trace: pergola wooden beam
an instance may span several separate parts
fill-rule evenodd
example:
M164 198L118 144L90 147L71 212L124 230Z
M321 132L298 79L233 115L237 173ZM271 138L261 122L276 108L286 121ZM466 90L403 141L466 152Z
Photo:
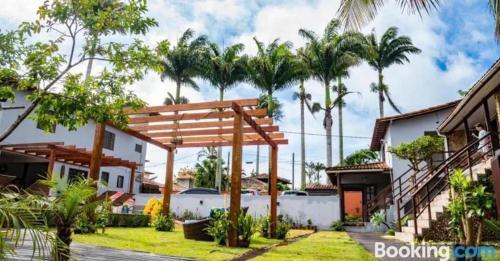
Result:
M132 115L133 114L144 114L151 113L170 112L185 111L194 110L215 109L219 109L230 108L234 102L241 106L258 106L258 99L242 99L240 100L232 100L222 101L204 102L196 103L180 104L172 105L152 106L140 109L135 111L129 108L125 110L125 113Z
M243 110L237 103L233 103L232 105L232 109L237 113L242 115L244 121L252 127L255 131L256 132L272 146L276 146L273 141L271 137L252 119L252 115L248 114L248 112Z
M194 130L176 131L171 131L151 132L147 134L150 137L156 138L161 137L182 137L193 136L212 135L233 134L233 128L223 128L221 129L198 129ZM261 128L265 131L268 132L280 131L278 126L266 126ZM251 127L244 127L243 130L244 133L255 133L254 129Z
M232 146L232 141L225 141L221 142L200 142L188 143L184 143L180 145L176 145L176 148L197 148L209 146L217 147L221 146L223 147ZM268 145L267 141L261 140L257 140L259 141L244 141L241 143L245 146L260 145ZM275 144L278 145L284 145L288 144L288 140L286 139L281 139L277 140L274 140Z
M226 141L230 141L233 139L233 135L220 135L216 136L208 136L186 137L182 137L183 142L211 142ZM243 134L243 137L244 141L263 140L265 140L258 134ZM267 137L271 139L283 139L285 134L281 133L271 133L273 134L268 134ZM156 138L154 139L165 144L165 143L169 143L175 138Z
M223 112L215 111L211 111L209 112L185 113L166 115L145 116L129 118L129 124L135 124L157 122L173 121L194 120L213 119L232 118L235 113L231 111L221 111ZM264 117L267 113L267 109L257 109L253 110L247 110L246 113L251 116L260 117Z
M175 124L172 123L168 124L153 124L155 125L147 124L129 126L129 129L135 131L140 132L145 135L148 135L148 131L157 131L172 130L181 129L179 130L188 129L200 129L211 128L226 127L233 126L233 120L213 121L208 121L186 122L182 122ZM273 118L258 118L254 120L258 124L262 125L266 124L271 125L273 124Z

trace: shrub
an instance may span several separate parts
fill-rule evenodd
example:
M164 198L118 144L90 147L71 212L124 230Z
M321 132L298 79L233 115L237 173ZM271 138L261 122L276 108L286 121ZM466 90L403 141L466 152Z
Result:
M270 218L271 217L267 216L261 219L259 223L260 223L260 231L262 236L268 238L269 236L270 222Z
M213 237L215 242L220 245L224 245L226 241L227 237L228 230L230 225L230 223L228 219L228 212L222 212L212 217L213 219L210 223L206 230L209 235Z
M114 214L110 214L109 219L108 226L111 227L148 227L151 222L150 216L149 215L137 214L118 214L112 213Z
M152 216L151 217L151 221L154 222L157 216L161 213L162 207L162 200L160 200L156 198L153 198L149 199L143 211L144 214Z
M393 236L395 235L395 231L392 229L388 229L385 233L386 235Z
M333 222L330 227L333 231L339 231L337 232L344 231L345 231L344 225L342 221L340 220Z
M164 215L160 213L156 218L154 222L153 221L153 225L157 231L167 231L169 232L174 230L175 226L175 219L174 219L172 214L170 214Z
M74 231L75 234L86 234L95 233L96 229L96 225L91 222L86 214L83 214L79 216L76 221Z
M249 242L256 230L255 228L256 226L254 221L251 215L243 212L241 212L238 218L238 225L237 229L238 233L238 238L240 241Z
M292 227L293 226L291 222L288 221L290 220L284 219L283 218L279 220L276 228L276 238L279 239L285 239L288 232Z
M95 209L96 215L96 226L97 228L101 228L101 232L104 234L105 233L105 229L108 225L110 221L111 209L111 205L109 201L104 201Z
M386 216L385 210L380 210L375 213L374 213L370 219L370 223L371 223L378 226L382 225L382 224L386 226L388 230L392 228L385 222Z

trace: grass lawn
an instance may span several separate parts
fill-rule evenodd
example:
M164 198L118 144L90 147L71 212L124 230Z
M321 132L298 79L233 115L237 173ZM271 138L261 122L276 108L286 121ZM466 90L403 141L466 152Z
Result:
M358 260L367 261L376 260L373 256L360 245L349 237L345 232L322 231L312 235L307 238L288 245L275 248L261 256L251 260L259 261L274 260L292 260L296 261L305 260L337 260L341 261L348 260L353 261Z
M240 255L251 249L258 248L280 242L280 240L268 239L258 236L253 239L250 248L229 248L221 246L217 246L214 242L208 242L189 240L184 239L182 227L177 225L175 232L158 232L153 228L107 228L105 234L97 234L75 235L74 241L81 243L96 245L114 248L145 252L166 255L189 257L204 260L227 260ZM302 235L302 231L291 230L289 235L292 237Z

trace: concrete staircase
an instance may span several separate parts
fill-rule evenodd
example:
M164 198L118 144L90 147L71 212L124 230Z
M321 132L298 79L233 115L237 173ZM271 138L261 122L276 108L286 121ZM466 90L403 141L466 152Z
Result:
M437 220L439 215L443 214L449 203L450 199L450 194L449 189L444 190L438 195L433 199L430 205L431 213L431 219L429 219L428 208L427 206L419 216L418 216L416 221L414 220L408 220L407 224L402 226L401 232L395 232L395 238L401 241L411 243L415 241L417 237L422 235L424 230L431 228L431 222ZM472 167L472 174L473 180L477 180L480 175L485 175L487 170L491 168L491 160L488 160ZM471 170L467 169L463 171L465 175L469 175L470 171ZM415 232L414 222L417 222L417 235Z

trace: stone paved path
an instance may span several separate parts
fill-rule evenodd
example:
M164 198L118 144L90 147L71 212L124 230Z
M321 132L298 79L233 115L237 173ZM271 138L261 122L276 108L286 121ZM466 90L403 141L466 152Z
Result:
M379 233L361 232L347 232L351 238L359 243L366 249L375 256L375 242L381 242L388 246L394 246L398 248L402 246L408 246L404 243L395 239L382 238L383 234ZM407 261L423 261L421 260L430 261L436 261L440 259L436 258L404 258L398 257L392 258L386 257L379 260L386 261L402 260Z
M101 261L140 261L148 260L149 261L168 261L191 260L191 259L158 255L147 253L138 252L121 250L97 246L80 244L78 243L72 243L72 249L74 252L75 256L78 260ZM32 254L30 245L28 243L16 252L16 255L6 260L11 261L38 260L42 260L41 258L33 259L31 258ZM43 259L48 260L50 259Z

